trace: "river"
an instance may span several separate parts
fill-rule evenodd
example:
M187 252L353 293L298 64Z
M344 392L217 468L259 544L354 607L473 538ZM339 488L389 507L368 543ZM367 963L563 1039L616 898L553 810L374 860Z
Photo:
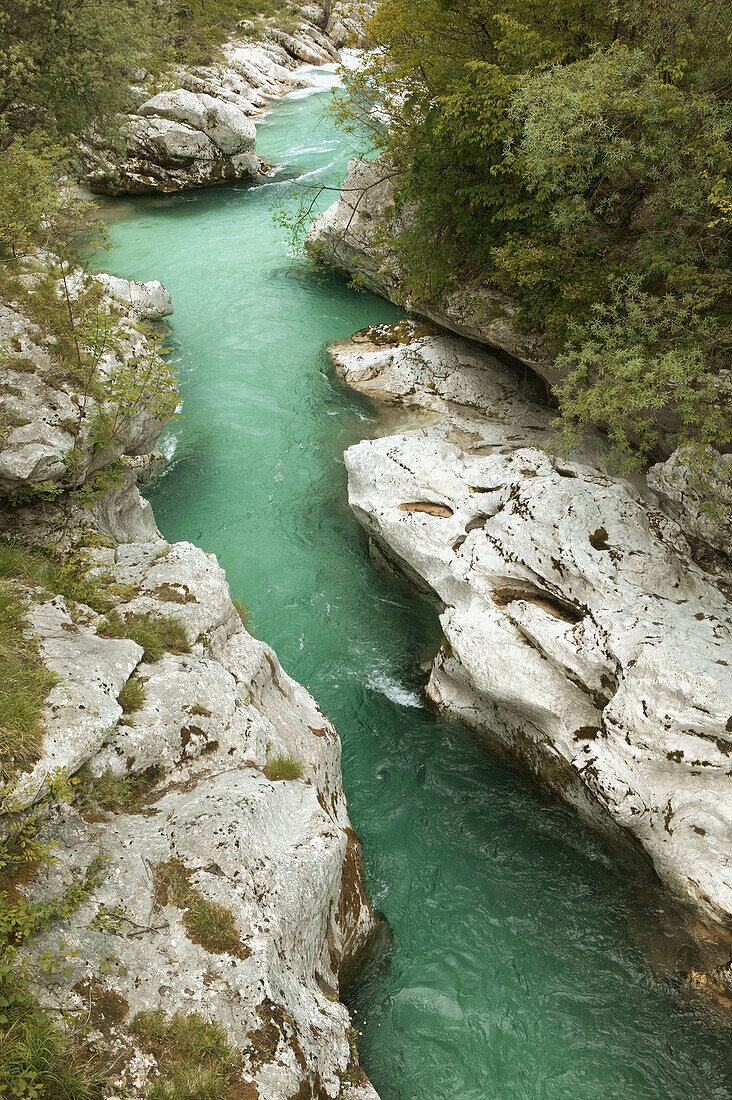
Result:
M347 504L343 451L351 442L385 430L384 413L340 385L328 367L325 345L371 323L396 319L397 309L334 278L315 274L288 251L269 209L276 193L295 204L294 189L313 181L337 185L354 150L355 136L337 132L322 111L333 71L316 70L314 94L296 93L276 104L258 126L258 152L280 166L273 180L255 187L243 184L110 205L113 250L96 262L118 275L163 281L174 297L172 352L180 377L184 416L167 429L161 444L172 459L163 475L145 488L166 538L191 540L219 556L234 594L250 609L254 632L274 646L285 668L309 688L342 735L344 780L353 822L364 842L368 889L393 929L393 949L374 961L350 996L363 1064L384 1100L730 1100L732 1084L729 1047L720 1033L671 996L667 982L650 971L629 930L654 927L657 901L638 871L612 865L609 851L568 810L543 798L527 780L491 757L462 726L432 716L421 704L419 664L441 636L435 611L405 586L376 572Z

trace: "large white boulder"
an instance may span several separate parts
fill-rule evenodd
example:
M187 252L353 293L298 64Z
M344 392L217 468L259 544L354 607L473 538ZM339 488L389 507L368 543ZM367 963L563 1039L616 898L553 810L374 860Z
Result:
M437 422L385 438L365 441L346 451L350 504L383 557L437 597L446 642L433 667L427 692L435 703L477 728L499 748L523 760L541 780L604 827L644 850L668 890L724 926L732 917L732 608L715 572L698 565L682 531L645 487L606 474L598 460L564 461L536 448L537 436L546 427L548 412L521 396L521 377L504 372L501 394L489 359L479 375L480 352L456 339L430 336L380 346L366 334L358 343L336 345L333 354L341 376L367 393L387 392L405 402L429 406L439 414Z
M137 113L143 117L156 116L185 124L205 134L224 154L229 156L254 150L256 132L254 124L248 116L231 103L220 100L204 93L196 93L180 88L173 91L160 93L149 99L138 108Z
M158 280L143 282L125 279L105 273L99 273L94 277L105 289L108 295L125 307L127 311L144 320L160 320L174 313L171 295Z

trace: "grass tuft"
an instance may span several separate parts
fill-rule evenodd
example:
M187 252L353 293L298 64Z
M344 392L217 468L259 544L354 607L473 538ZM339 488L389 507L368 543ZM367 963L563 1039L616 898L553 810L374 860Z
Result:
M189 881L191 873L179 860L174 859L165 863L157 864L154 869L155 900L162 905L170 904L184 910L183 924L189 939L215 954L230 954L240 958L246 958L251 951L242 945L232 913L225 906L204 897Z
M142 1049L155 1057L159 1074L147 1095L147 1100L224 1100L236 1094L234 1090L241 1071L241 1058L228 1039L225 1029L218 1023L207 1021L197 1013L179 1014L169 1017L158 1011L137 1013L130 1026Z
M143 659L148 662L154 662L160 659L165 652L182 653L191 651L185 627L178 621L170 617L156 617L148 613L134 613L125 618L113 611L97 626L97 633L105 637L130 638L139 644L144 650Z
M249 611L241 600L232 598L232 603L236 610L244 626L248 626L250 621L250 615Z
M304 771L302 763L294 757L290 755L279 755L268 761L264 771L267 778L273 781L278 780L296 780L302 778Z
M138 679L130 677L124 685L119 694L117 700L125 714L131 714L141 709L145 703L147 692L144 684Z

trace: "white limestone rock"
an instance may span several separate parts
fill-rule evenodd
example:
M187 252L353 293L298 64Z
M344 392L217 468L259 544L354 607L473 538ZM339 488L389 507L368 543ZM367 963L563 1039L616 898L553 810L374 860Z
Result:
M547 412L520 397L520 379L504 374L502 397L491 389L491 368L476 376L476 349L442 337L422 337L413 344L335 346L341 375L366 392L388 391L404 400L439 406L440 422L395 436L362 442L346 451L350 504L373 542L389 561L438 598L446 643L433 666L427 691L433 701L478 729L498 748L525 761L539 778L597 822L644 850L668 890L725 926L732 918L732 609L714 576L695 564L681 528L659 510L651 493L583 461L562 462L538 449L534 425L546 425Z
M139 106L137 114L144 117L150 116L162 118L185 124L205 134L223 154L230 156L254 150L256 132L253 122L246 114L231 103L220 100L204 93L195 93L181 88L171 92L161 92Z
M164 423L151 401L136 401L131 412L116 416L114 438L106 447L96 443L95 422L101 407L93 392L81 392L65 374L59 374L53 356L54 342L36 328L15 303L0 302L0 352L3 357L4 391L0 398L0 493L12 496L33 490L33 486L81 486L102 469L123 456L147 455L155 447ZM154 347L137 325L138 319L171 312L170 297L160 283L140 284L107 276L90 276L78 271L66 280L73 294L84 283L95 279L103 284L108 296L101 306L102 313L116 311L123 301L127 308L115 321L115 340L99 352L98 375L107 382L126 377L138 369L145 378L151 365L157 379L155 399L174 401L177 392ZM72 471L66 458L75 446L79 461Z
M111 572L122 596L114 611L123 618L135 612L174 617L184 625L191 649L149 663L136 643L99 634L102 617L80 604L71 609L61 597L41 603L31 590L27 629L36 636L41 658L59 677L48 698L42 754L33 770L17 783L10 802L14 811L42 795L61 768L71 781L84 765L94 775L144 773L151 789L141 804L119 813L78 811L74 805L51 803L44 834L57 840L57 863L24 890L37 901L58 894L103 850L105 857L103 880L72 916L42 933L28 946L32 964L47 952L66 960L64 967L37 980L38 998L55 1009L103 1011L105 993L113 995L125 1018L106 1023L104 1040L121 1058L120 1079L131 1097L142 1097L156 1072L126 1028L137 1011L198 1012L223 1024L243 1056L242 1087L257 1086L259 1097L287 1100L301 1088L318 1089L322 1097L378 1100L361 1069L353 1064L347 1009L336 999L341 978L362 951L374 929L374 918L364 893L359 842L351 830L342 786L339 736L308 693L282 670L273 651L248 633L231 602L225 576L213 557L187 542L170 545L157 536L90 551L98 571ZM186 924L185 912L160 896L158 868L174 860L184 867L193 889L231 912L237 939L226 946L201 942ZM303 778L287 781L270 780L265 773L268 760L285 754L299 760ZM139 710L124 716L116 697L131 674L145 686L145 699Z
M158 280L143 282L125 279L105 273L99 273L95 277L104 287L108 295L125 307L129 313L143 320L160 320L174 314L171 295Z
M358 29L373 9L373 4L340 5L338 20L329 23L328 9L315 3L302 6L302 19L296 30L283 31L268 19L240 26L248 35L236 33L222 46L214 63L189 69L177 68L167 76L178 86L162 93L154 91L149 74L138 74L141 82L130 91L136 109L125 121L126 148L122 156L97 135L89 134L81 147L85 182L94 191L111 195L167 192L247 178L262 178L265 167L255 152L255 126L252 120L271 100L309 82L297 69L300 64L320 65L341 59L337 47L358 36Z

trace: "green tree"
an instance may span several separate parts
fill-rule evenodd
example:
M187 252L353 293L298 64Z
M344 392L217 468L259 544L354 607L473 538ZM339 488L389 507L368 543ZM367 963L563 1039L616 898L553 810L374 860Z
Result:
M731 8L720 0L617 0L609 4L575 0L384 0L368 29L377 47L365 71L351 75L334 111L347 125L366 120L375 100L389 120L375 135L375 146L396 178L396 207L410 211L401 238L388 242L404 275L404 291L417 301L437 300L449 289L482 282L508 294L520 305L519 324L541 334L569 377L557 395L573 432L600 418L598 379L613 396L612 420L616 448L635 452L637 462L677 442L727 444L729 415L723 371L729 360L732 204ZM634 287L625 326L618 311L617 291L632 278ZM647 310L647 331L639 342L634 324L642 308ZM691 385L699 391L693 410L678 398ZM639 408L656 426L639 432ZM635 384L627 386L628 362L634 362ZM610 337L607 318L618 317Z

